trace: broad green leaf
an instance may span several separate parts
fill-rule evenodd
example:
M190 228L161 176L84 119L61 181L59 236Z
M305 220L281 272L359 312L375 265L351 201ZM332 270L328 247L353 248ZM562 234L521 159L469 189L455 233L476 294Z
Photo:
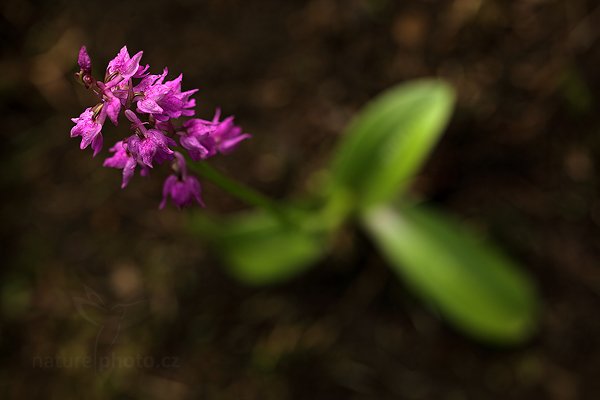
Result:
M478 240L460 224L439 213L420 206L408 208L400 212L390 206L381 206L364 213L363 221L370 234L391 265L422 298L433 305L450 321L463 331L481 340L502 344L516 343L527 339L535 328L537 307L536 293L530 280L503 254Z
M192 229L201 235L212 245L232 276L245 283L255 285L274 284L290 279L312 266L323 254L327 247L327 234L320 232L316 232L300 228L292 223L285 223L265 212L258 211L251 213L245 213L224 218L218 221L212 221L204 217L198 216L194 219ZM301 222L301 217L295 219Z
M336 197L340 193L350 193L355 199L357 207L363 209L377 203L388 201L407 185L417 172L434 145L447 123L452 111L454 100L453 90L449 85L439 80L423 79L393 87L376 98L357 116L347 129L342 143L334 159L332 170L332 195Z

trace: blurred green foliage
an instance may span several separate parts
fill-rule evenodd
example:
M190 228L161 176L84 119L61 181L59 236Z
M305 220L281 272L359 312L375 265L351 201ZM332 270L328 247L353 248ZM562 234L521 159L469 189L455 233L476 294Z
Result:
M416 174L448 122L454 103L453 90L443 81L423 79L394 87L371 102L351 123L334 158L331 170L331 182L321 189L322 207L309 211L289 207L286 212L289 218L278 218L275 214L257 213L240 215L221 220L211 220L199 216L192 225L195 231L210 240L233 276L246 283L257 284L277 283L292 278L315 263L327 250L330 237L334 236L344 221L350 219L362 225L393 268L422 299L465 333L477 339L498 344L513 344L527 339L534 330L537 307L537 298L531 282L516 266L497 250L476 240L470 232L439 212L409 206L403 207L387 205L397 198Z
M203 215L196 215L191 228L200 233L208 233L204 236L221 254L225 263L230 269L230 273L246 284L259 285L279 282L294 276L313 264L324 254L326 248L323 244L324 234L303 229L292 223L285 223L271 214L260 210L253 212L235 215L223 220L216 221Z
M404 188L408 185L437 141L448 121L454 101L453 90L444 82L433 80L420 80L397 86L382 94L368 105L354 120L347 129L345 137L335 155L332 168L332 195L334 196L343 191L351 193L355 203L355 207L365 209L375 204L391 200Z
M518 342L530 335L535 327L536 298L531 283L512 262L495 249L477 239L471 232L449 217L422 206L396 208L386 206L370 210L363 218L364 223L392 268L425 300L465 332L484 340L502 343Z

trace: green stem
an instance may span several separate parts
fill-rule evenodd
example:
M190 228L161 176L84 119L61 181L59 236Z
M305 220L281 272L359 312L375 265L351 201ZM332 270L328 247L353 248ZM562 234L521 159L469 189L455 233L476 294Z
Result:
M259 207L269 212L287 224L290 224L290 218L275 201L256 191L232 179L225 176L220 172L206 163L199 163L188 160L188 168L204 178L209 180L219 187L245 203L254 206Z

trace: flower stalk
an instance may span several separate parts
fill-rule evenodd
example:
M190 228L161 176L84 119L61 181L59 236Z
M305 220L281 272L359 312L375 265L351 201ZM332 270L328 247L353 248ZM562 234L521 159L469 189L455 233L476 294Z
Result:
M281 207L279 203L251 188L243 184L224 175L218 170L206 163L199 163L189 162L188 168L203 178L210 181L217 186L248 205L260 208L268 212L285 224L292 224L291 216Z

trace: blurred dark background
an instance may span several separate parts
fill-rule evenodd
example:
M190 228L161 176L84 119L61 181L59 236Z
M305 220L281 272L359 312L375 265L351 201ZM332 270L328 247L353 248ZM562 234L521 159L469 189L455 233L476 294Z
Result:
M0 6L0 78L1 140L0 397L4 399L192 399L594 399L598 397L600 358L600 209L597 161L600 151L599 6L592 0L521 0L393 1L389 0L225 1L68 2L4 0ZM348 120L366 101L390 85L420 76L440 76L452 82L459 95L458 107L448 130L413 189L491 236L524 265L538 282L544 305L537 337L517 349L490 348L461 336L420 303L391 272L361 233L347 227L328 258L298 280L275 288L246 288L228 277L200 241L185 231L187 211L157 210L165 171L155 171L150 179L137 177L121 192L119 171L100 167L106 152L94 159L69 137L71 119L93 100L73 79L78 48L86 43L98 74L125 43L133 53L141 49L155 72L168 65L172 75L184 72L184 89L198 88L199 116L209 117L218 104L254 136L232 155L214 161L217 168L279 199L311 192ZM245 208L208 182L203 186L207 213L226 213ZM115 142L127 127L105 125L105 143ZM86 364L86 357L113 357L110 365Z

